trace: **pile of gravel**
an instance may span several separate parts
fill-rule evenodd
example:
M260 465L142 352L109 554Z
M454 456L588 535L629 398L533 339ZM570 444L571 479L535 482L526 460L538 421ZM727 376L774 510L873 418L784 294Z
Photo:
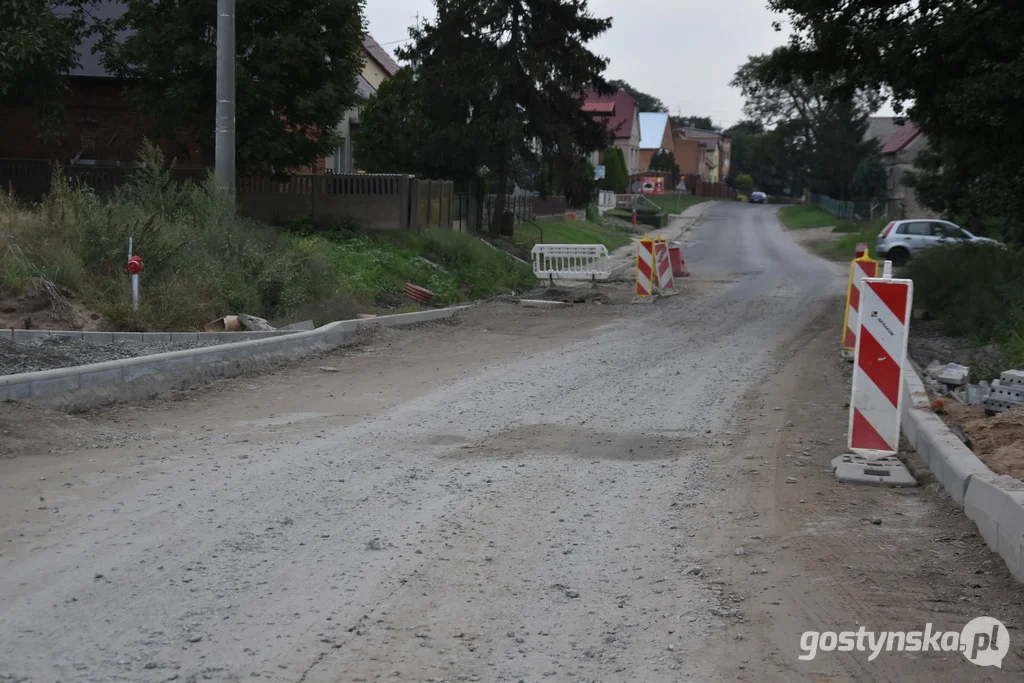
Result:
M127 340L120 340L98 345L68 337L50 336L23 342L14 342L10 340L0 340L0 375L23 373L131 358L147 355L212 346L221 343L216 341L156 342L146 343Z

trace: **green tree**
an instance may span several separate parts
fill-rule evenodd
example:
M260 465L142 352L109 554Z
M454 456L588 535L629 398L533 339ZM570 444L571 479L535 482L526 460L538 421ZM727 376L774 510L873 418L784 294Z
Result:
M496 236L504 226L505 200L516 168L539 169L541 153L573 149L579 154L608 145L607 128L581 109L581 94L592 88L605 93L609 87L602 75L608 61L592 52L586 45L608 29L612 21L592 16L585 0L435 0L438 18L409 30L414 43L401 51L402 56L410 60L426 87L424 113L442 128L453 133L451 137L472 142L476 153L467 158L490 168L496 174L495 220L491 221L491 234Z
M310 164L339 144L335 130L345 112L357 102L356 85L363 63L363 0L249 0L237 4L236 25L236 117L237 163L240 170L273 168L278 171ZM216 98L216 4L173 0L124 0L125 14L110 26L101 45L104 63L110 71L135 83L130 96L139 109L154 117L160 133L189 130L209 151L213 148Z
M723 132L731 138L731 159L728 182L734 186L736 177L741 173L753 174L754 170L751 164L751 155L753 147L757 139L765 134L764 127L756 122L750 121L741 121Z
M615 147L611 147L604 152L605 178L599 182L599 188L621 194L628 192L629 180L629 176L624 154L621 149Z
M702 130L721 131L720 127L715 125L711 117L699 116L680 116L674 115L670 117L672 128L685 127L697 128Z
M672 152L665 150L660 150L652 156L649 166L651 170L661 171L671 173L671 184L673 188L678 184L681 170Z
M429 122L423 115L423 105L420 87L411 68L405 67L383 82L377 92L368 99L360 115L360 125L353 137L354 155L359 161L361 168L369 172L424 173L428 160L423 143L431 138Z
M741 89L746 101L744 109L747 116L759 126L772 127L781 140L774 141L775 162L773 174L796 180L815 192L843 199L851 198L851 184L858 168L865 158L877 152L877 142L865 140L869 115L878 108L879 97L876 91L866 88L838 97L829 82L807 81L797 77L779 77L767 67L771 56L754 56L737 71L732 85Z
M933 209L959 214L979 224L987 214L1005 218L1010 237L1024 241L1024 129L1024 88L1024 52L1020 36L1024 35L1024 14L1017 3L991 0L934 0L926 3L909 0L850 0L839 5L829 0L769 0L771 9L786 13L794 31L789 44L773 56L769 67L778 75L826 79L843 95L867 86L882 86L891 94L896 112L905 112L927 138L932 153L920 156L916 177L921 196Z
M623 80L611 80L608 85L615 91L622 90L631 95L637 101L640 112L661 113L668 112L668 109L660 99L654 96L636 89L627 82Z
M747 173L741 173L736 176L733 185L735 188L745 194L749 194L754 186L754 180L751 174Z
M40 132L49 138L55 136L62 116L66 89L65 76L80 65L79 49L83 39L93 28L83 7L89 0L4 0L0 5L0 102L31 107L37 111Z

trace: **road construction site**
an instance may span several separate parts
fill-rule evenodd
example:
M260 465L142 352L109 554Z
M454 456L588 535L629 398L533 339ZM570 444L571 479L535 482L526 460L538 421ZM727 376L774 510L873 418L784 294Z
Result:
M415 329L362 328L356 344L272 372L225 379L199 389L73 415L30 404L0 404L0 681L778 681L1018 681L1023 674L1024 591L939 485L917 471L919 488L898 489L841 485L832 476L828 462L845 451L850 368L838 355L847 270L808 254L781 231L773 207L720 203L695 207L669 225L665 237L683 240L691 277L676 281L680 294L648 306L633 306L631 281L600 284L602 298L559 309L525 308L510 300L493 300ZM959 629L978 615L998 618L1010 629L1011 647L1000 668L978 668L958 652L820 652L810 662L798 659L805 631ZM627 276L632 256L619 252L612 278Z

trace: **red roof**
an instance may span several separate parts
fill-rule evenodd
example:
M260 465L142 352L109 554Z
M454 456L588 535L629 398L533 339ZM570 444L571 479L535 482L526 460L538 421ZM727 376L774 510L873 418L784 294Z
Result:
M400 68L399 66L387 51L378 44L371 36L367 34L364 39L364 47L373 60L381 66L389 76L394 76Z
M633 131L633 124L638 108L636 100L625 91L621 90L610 96L602 96L593 91L588 93L585 99L584 108L591 104L597 106L611 102L614 106L614 114L606 119L609 131L613 133L616 138L631 138Z
M912 122L908 122L900 127L882 142L881 151L882 154L895 154L902 150L920 134L920 130Z

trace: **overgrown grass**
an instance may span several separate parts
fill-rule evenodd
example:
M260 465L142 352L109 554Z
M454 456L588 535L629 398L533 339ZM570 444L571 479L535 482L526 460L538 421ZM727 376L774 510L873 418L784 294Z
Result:
M979 345L999 343L1007 367L1024 368L1024 250L1019 247L1001 248L987 245L965 244L956 246L930 249L915 256L910 262L909 273L915 284L915 307L923 308L940 321L947 335L966 337Z
M245 312L282 323L311 317L319 323L352 317L354 313L386 310L406 303L398 295L407 279L434 291L440 305L529 287L535 283L530 267L496 251L475 237L446 231L400 232L366 236L347 230L310 234L280 231L239 217L212 183L176 185L156 149L148 148L145 168L134 174L110 201L102 201L90 189L70 186L56 175L51 193L40 205L28 207L7 196L0 205L0 292L20 292L29 287L33 277L43 277L81 298L86 305L102 314L113 328L133 330L195 329L224 314ZM126 262L128 236L145 262L139 311L131 310Z
M521 246L527 251L542 240L538 224L543 231L543 242L550 244L602 244L612 251L630 243L636 234L633 230L613 225L595 223L590 221L561 221L539 220L536 224L524 223L516 227L514 237L516 244Z
M779 211L779 218L788 229L806 229L835 226L837 222L836 218L823 210L809 206L784 206Z
M687 209L709 199L688 194L672 194L654 195L645 195L646 198L658 206L661 210L670 214L681 214Z

